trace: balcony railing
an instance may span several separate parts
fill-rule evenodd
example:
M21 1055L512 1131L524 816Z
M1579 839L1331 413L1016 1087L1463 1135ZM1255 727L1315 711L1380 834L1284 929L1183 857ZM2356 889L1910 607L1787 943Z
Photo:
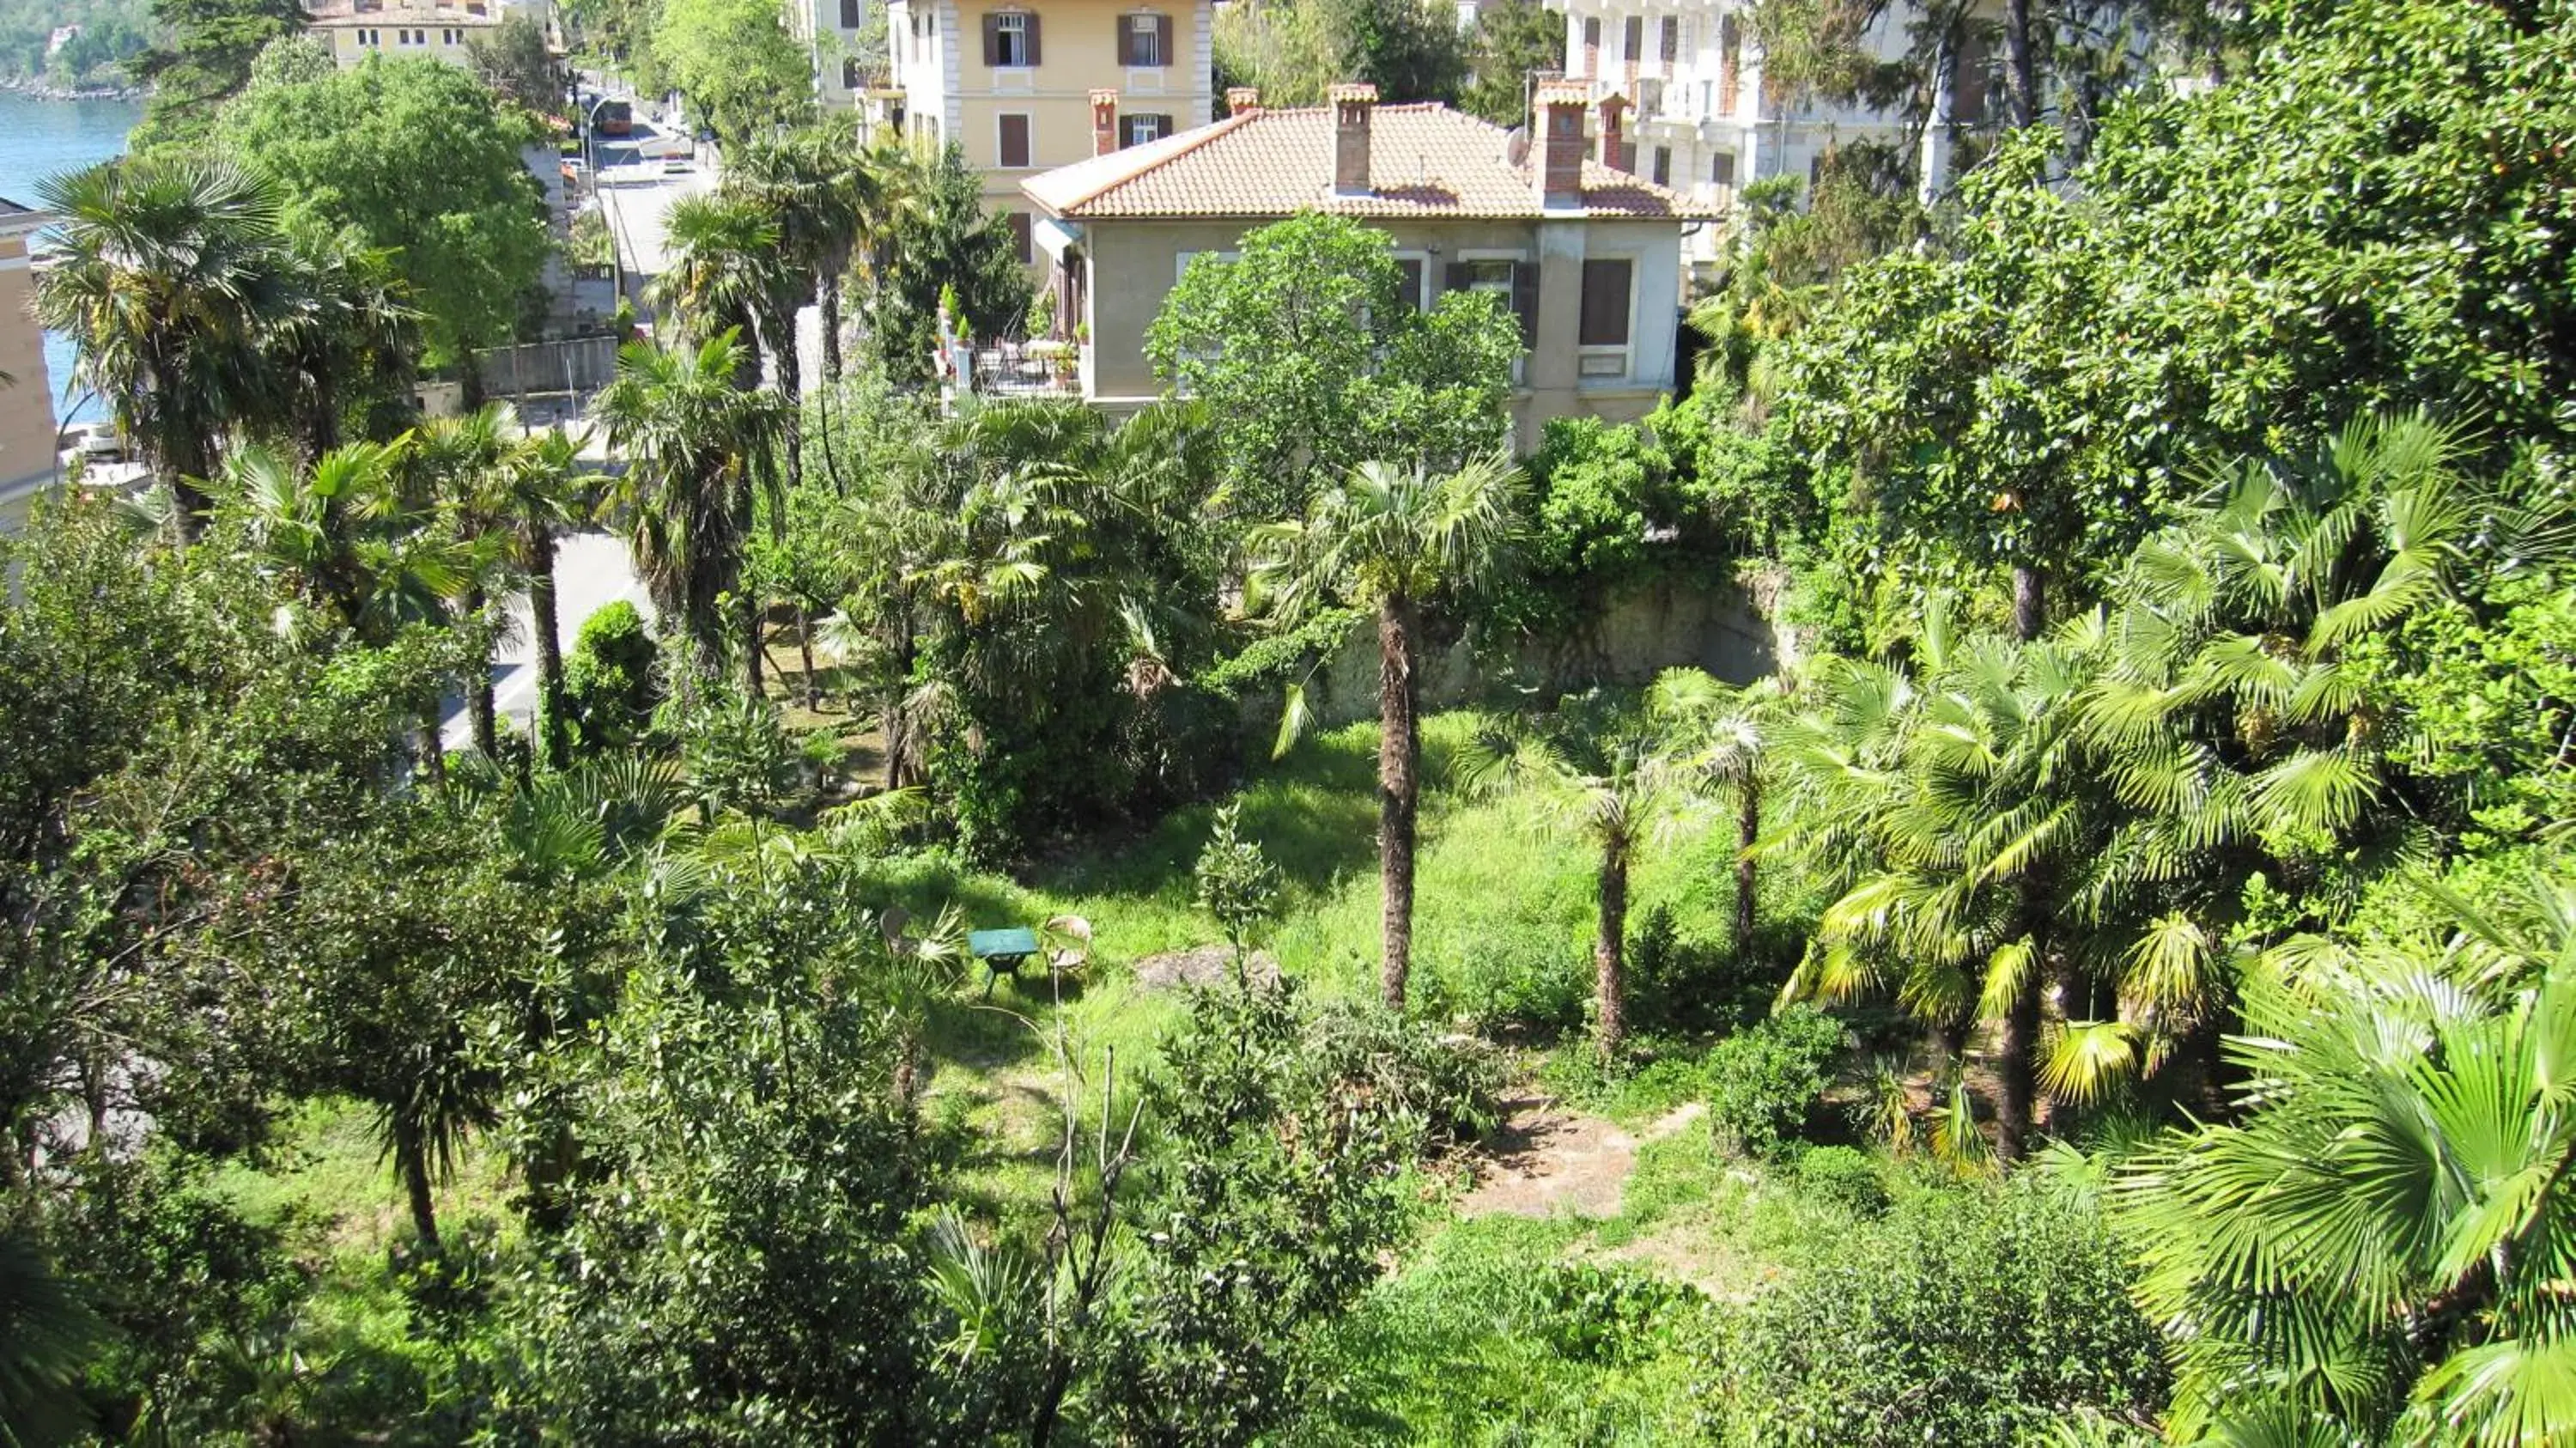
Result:
M988 347L978 347L973 354L973 389L979 396L1013 398L1081 397L1080 349L1072 342L1042 340L1026 342L1005 341Z

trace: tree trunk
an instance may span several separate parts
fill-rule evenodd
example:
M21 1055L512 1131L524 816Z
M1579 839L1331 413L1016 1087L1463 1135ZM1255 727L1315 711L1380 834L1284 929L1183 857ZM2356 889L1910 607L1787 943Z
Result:
M842 274L848 262L845 255L834 261L827 261L816 290L816 301L821 327L821 348L822 382L825 389L836 388L843 376L843 360L840 338L842 287Z
M1380 602L1378 628L1381 651L1380 846L1383 897L1381 990L1388 1009L1402 1011L1408 982L1414 886L1419 750L1415 676L1412 655L1415 610L1410 600L1392 593Z
M476 749L487 760L497 759L497 707L491 667L491 644L497 633L490 618L496 606L478 585L469 593L465 602L468 615L481 621L487 629L482 666L467 680L467 701L473 741Z
M199 483L211 470L211 445L192 438L173 438L157 458L146 453L146 460L168 483L175 503L174 514L180 541L188 545L198 541L212 512L212 499Z
M915 659L916 645L908 606L898 605L896 617L893 680L884 711L885 787L889 790L901 788L906 781L904 761L908 744L904 700Z
M434 1249L440 1242L436 1221L425 1145L416 1126L398 1119L396 1126L395 1154L397 1170L403 1181L413 1225L422 1242Z
M763 651L764 611L757 590L745 583L738 583L744 611L743 623L745 651L745 686L748 697L755 699L763 698Z
M439 703L434 702L424 711L420 728L422 759L432 780L443 782L445 778L445 747L442 732L442 711Z
M796 604L796 621L800 659L803 671L803 698L805 707L810 711L819 711L819 692L813 648L813 634L810 608L801 598Z
M2045 575L2035 564L2021 563L2014 566L2012 576L2014 628L2016 637L2025 642L2037 639L2044 631L2046 623L2045 590Z
M791 312L776 357L779 391L787 405L782 423L783 474L787 491L792 494L801 485L802 467L801 445L802 433L802 376L795 319Z
M2077 967L2071 957L2061 957L2052 967L2050 973L2054 990L2056 1014L2061 1026L2092 1018L2091 983ZM2044 1104L2046 1131L2061 1140L2072 1140L2078 1131L2080 1109L2074 1100L2051 1095Z
M2032 53L2032 0L2007 0L2004 7L2003 36L2006 64L2007 118L2014 127L2027 127L2037 120L2037 105L2034 57Z
M1753 954L1756 923L1758 868L1752 852L1759 836L1761 813L1761 792L1758 780L1748 777L1738 784L1737 853L1735 863L1735 906L1733 934L1737 971L1747 969Z
M2001 1025L1998 1041L2000 1100L1998 1115L1998 1156L2007 1163L2022 1159L2030 1149L2037 1094L2036 1065L2041 1039L2041 1005L2047 960L2046 939L2040 918L2039 883L2025 874L2019 885L2018 921L2031 954Z
M569 766L569 730L564 689L564 664L561 651L555 570L556 541L552 529L540 524L531 531L529 597L539 696L538 750L548 769L561 770Z
M1599 921L1595 949L1598 1051L1604 1062L1616 1061L1624 1044L1624 928L1628 897L1628 854L1625 842L1605 847L1598 882Z

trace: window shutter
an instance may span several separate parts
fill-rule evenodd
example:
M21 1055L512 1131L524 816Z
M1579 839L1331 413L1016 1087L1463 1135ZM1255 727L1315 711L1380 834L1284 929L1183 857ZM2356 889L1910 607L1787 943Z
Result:
M1164 66L1172 66L1178 63L1175 55L1173 19L1168 15L1156 16L1160 64Z
M998 164L1006 170L1029 167L1031 147L1030 117L1019 114L1004 114L998 118Z
M1000 65L999 15L987 12L982 18L983 48L983 59L987 68Z
M1420 258L1399 258L1398 263L1403 280L1401 284L1403 304L1409 309L1418 310L1422 307L1422 287L1425 263Z
M1114 53L1120 66L1133 66L1136 62L1132 16L1122 13L1113 17L1114 39Z
M1026 63L1033 68L1041 64L1040 39L1040 24L1041 18L1036 12L1030 12L1026 18Z
M1006 226L1013 240L1016 259L1024 265L1031 264L1034 258L1032 224L1030 213L1014 211L1006 214Z
M1658 58L1664 68L1669 72L1680 49L1680 19L1668 15L1661 20L1659 35L1660 54Z
M1624 259L1584 261L1582 268L1582 291L1578 329L1579 346L1625 346L1630 339L1629 296L1633 263Z
M1468 285L1468 268L1464 263L1452 262L1444 266L1442 284L1443 294L1465 290Z
M847 29L858 29L862 22L862 0L841 0L839 8L841 27Z
M1535 263L1515 262L1512 268L1512 308L1520 323L1522 341L1525 348L1535 345L1539 282L1539 268Z
M1153 118L1156 123L1156 135L1158 139L1175 134L1174 117L1167 113L1157 115Z

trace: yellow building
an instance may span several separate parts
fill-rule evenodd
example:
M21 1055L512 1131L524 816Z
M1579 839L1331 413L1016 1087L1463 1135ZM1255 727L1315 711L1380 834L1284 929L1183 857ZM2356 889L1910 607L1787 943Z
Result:
M1197 127L1214 117L1211 0L895 0L888 6L888 38L893 84L901 99L884 118L916 138L960 144L990 207L1011 217L1024 262L1036 263L1022 181L1056 167Z
M12 381L0 389L0 532L20 528L35 495L56 477L56 428L51 406L52 388L43 352L42 335L33 315L33 280L28 249L29 238L51 218L10 201L0 199L0 368Z
M422 58L441 59L461 67L469 65L468 39L488 32L500 23L501 7L488 0L458 0L454 3L387 5L381 0L340 0L328 8L307 13L308 31L329 49L339 69L354 69L374 54L397 59Z

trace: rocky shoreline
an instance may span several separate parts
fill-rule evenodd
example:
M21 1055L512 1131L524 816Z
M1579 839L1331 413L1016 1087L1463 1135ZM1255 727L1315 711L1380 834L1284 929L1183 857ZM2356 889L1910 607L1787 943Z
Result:
M133 101L147 99L150 94L150 87L107 85L60 87L35 77L11 77L0 80L0 89L29 99L62 101L101 100Z

